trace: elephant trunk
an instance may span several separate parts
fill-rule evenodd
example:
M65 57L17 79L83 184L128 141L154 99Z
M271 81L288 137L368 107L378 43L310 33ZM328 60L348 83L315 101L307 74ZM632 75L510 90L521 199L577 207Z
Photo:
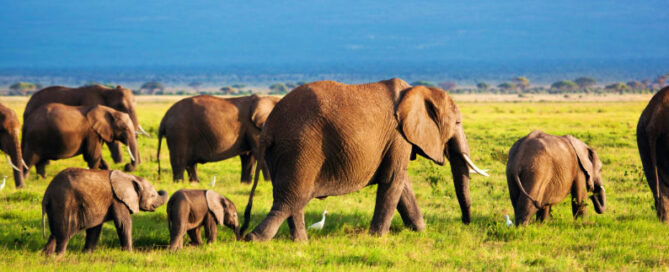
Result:
M131 161L130 163L126 164L124 171L133 171L139 163L140 158L139 156L137 140L134 136L134 133L131 133L133 137L130 137L126 140L128 141L127 146Z
M159 207L166 203L168 200L169 196L167 192L163 190L161 190L156 193L158 193L158 197L155 200L151 205L152 206L152 210L154 210Z
M594 206L595 210L598 214L601 214L605 212L606 206L606 193L603 185L596 185L593 194L590 198Z
M234 230L235 232L235 236L237 241L240 241L241 240L241 236L240 227L238 226L236 226Z
M462 215L462 222L468 225L471 221L471 214L470 209L471 203L469 189L469 168L465 157L468 157L469 151L468 145L461 127L456 134L447 144L446 154L450 162L456 194L460 207Z
M22 188L25 186L23 176L23 165L24 165L21 151L20 142L18 139L18 129L8 136L7 134L2 141L2 148L8 156L8 163L12 166L13 170L13 174L16 188Z

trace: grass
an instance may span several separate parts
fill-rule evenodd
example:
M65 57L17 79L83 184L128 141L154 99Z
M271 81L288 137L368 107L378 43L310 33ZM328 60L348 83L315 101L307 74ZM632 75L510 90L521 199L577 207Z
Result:
M199 247L187 246L176 254L165 250L169 240L164 206L152 213L140 213L133 216L134 252L121 252L113 224L105 223L98 249L92 254L83 254L84 233L80 232L71 240L66 256L45 258L39 253L46 241L41 237L40 206L43 193L50 179L37 179L32 169L26 189L15 190L11 178L11 168L5 164L0 165L0 175L8 176L7 185L0 195L0 270L157 270L208 270L212 268L240 271L259 270L556 270L653 270L669 268L669 245L665 242L669 229L655 218L652 197L644 178L635 140L636 122L646 102L546 102L542 103L460 102L460 106L473 160L481 167L490 170L491 177L473 176L470 185L472 204L472 224L462 225L448 165L442 168L422 158L410 164L410 176L427 225L424 232L413 232L403 227L400 217L394 216L390 234L383 237L372 237L367 234L373 211L376 187L369 187L348 195L312 201L306 207L306 224L318 221L324 208L329 212L323 231L309 231L309 243L292 243L285 223L274 240L263 243L236 242L231 230L220 227L218 243ZM505 227L504 214L513 216L504 171L509 148L517 139L537 128L552 134L572 134L595 148L604 164L602 175L607 189L608 211L598 216L590 204L585 218L573 221L568 200L554 207L552 220L542 224L535 222L524 228ZM139 138L143 162L134 173L150 180L159 189L166 189L170 194L181 188L207 188L212 175L217 175L216 191L230 198L237 206L241 216L251 187L239 183L239 159L199 165L201 184L172 183L167 150L164 145L161 154L163 172L159 180L155 157L157 129L162 116L174 101L140 101L138 114L142 125L153 136ZM258 187L251 227L259 223L271 207L271 184L261 183ZM66 167L86 167L83 158L78 157L50 163L46 173L51 177ZM26 100L13 99L3 102L21 115ZM113 169L122 169L123 164L115 164ZM107 161L111 161L105 149Z

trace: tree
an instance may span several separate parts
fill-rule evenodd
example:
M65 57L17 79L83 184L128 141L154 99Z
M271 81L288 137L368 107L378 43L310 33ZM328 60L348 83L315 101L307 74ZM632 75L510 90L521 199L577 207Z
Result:
M606 86L605 89L611 90L617 92L621 94L626 90L630 88L623 82L617 82L619 83L614 83Z
M299 81L295 83L299 84L297 85L299 86L304 85L310 83L306 81Z
M438 84L440 88L441 88L446 91L448 91L456 88L457 86L458 85L454 82L442 82Z
M583 89L584 90L593 87L595 84L596 86L596 81L594 78L590 77L582 76L584 77L580 77L574 80L574 82L578 85L579 89Z
M270 91L271 90L269 94L286 94L289 90L289 88L283 83L276 83L269 86Z
M518 87L524 92L530 85L530 80L527 78L523 76L519 76L514 78L513 79L513 83Z
M516 88L516 85L513 83L509 82L506 82L499 84L497 87L503 91L503 93L505 93Z
M140 89L143 90L148 90L146 91L150 94L152 94L157 91L163 91L164 89L163 83L162 85L161 83L154 81L150 81L152 82L147 82L142 85L141 85Z
M204 84L202 82L194 81L188 84L188 86L192 88L197 92L199 92L200 87Z
M238 89L240 90L246 87L246 85L244 84L234 84L230 86L233 88Z
M422 81L416 81L410 84L413 86L423 86L432 87L436 87L433 83L426 81Z
M637 81L631 81L627 82L627 85L630 89L635 90L641 90L645 89L646 85L641 82Z
M18 82L13 84L8 88L12 91L11 93L15 95L26 95L31 91L33 91L37 89L37 85L33 83L25 82Z
M480 83L476 83L478 84L476 85L479 90L486 91L489 87L489 85L487 83L483 82L478 82Z
M666 80L669 76L669 74L667 74L665 75L659 76L656 81L657 81L658 84L660 88L663 88L665 86Z
M225 86L227 87L223 87L219 90L221 91L223 95L232 95L237 94L239 93L238 89L235 88L231 86Z
M554 82L551 86L552 89L556 89L562 91L570 91L575 90L578 86L575 82L568 80L559 80L561 81Z

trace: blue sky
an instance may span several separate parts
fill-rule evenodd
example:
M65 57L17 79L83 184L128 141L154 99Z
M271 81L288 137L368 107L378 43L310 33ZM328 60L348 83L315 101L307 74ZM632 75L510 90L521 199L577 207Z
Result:
M669 59L669 1L414 1L212 1L208 0L178 1L149 0L137 1L16 1L2 0L0 15L0 67L95 67L118 66L184 66L250 64L290 65L310 63L409 62L463 60L474 61L556 60Z

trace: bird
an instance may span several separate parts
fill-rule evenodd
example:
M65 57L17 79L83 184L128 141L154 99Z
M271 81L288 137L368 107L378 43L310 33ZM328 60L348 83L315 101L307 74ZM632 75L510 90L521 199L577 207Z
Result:
M509 215L507 213L505 216L506 226L509 227L513 225L513 223L510 219Z
M0 185L0 191L3 190L6 184L6 176L3 176L3 179L1 184Z
M323 228L325 221L325 215L327 214L327 210L324 210L321 221L315 223L308 227L308 229L312 229L321 230Z
M211 182L210 181L210 186L213 187L215 186L216 180L216 175L214 175Z

